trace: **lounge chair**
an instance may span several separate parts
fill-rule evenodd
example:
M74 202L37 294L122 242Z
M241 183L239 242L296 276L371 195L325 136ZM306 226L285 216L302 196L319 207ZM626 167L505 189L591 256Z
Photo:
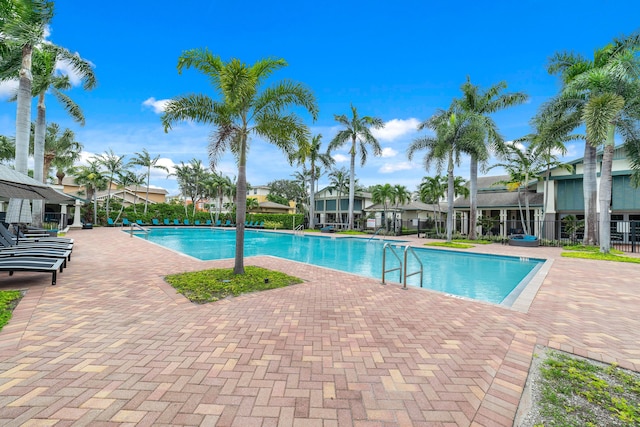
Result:
M189 219L185 219L184 221L184 225L188 226L191 225Z
M50 244L69 245L73 246L74 240L69 238L49 237L28 238L23 235L22 238L19 238L14 235L2 224L0 224L0 236L5 240L11 244L23 244L42 243L46 242Z
M511 246L531 247L535 247L539 246L540 242L537 236L521 234L515 234L508 237L508 244Z
M174 219L173 222L174 225L182 225L179 219Z
M153 218L152 221L152 225L156 226L160 225L159 220L155 218Z
M207 219L205 223L206 226L210 226L212 225L212 221L209 219Z
M123 226L129 226L131 225L130 221L126 218L123 218L122 223Z
M249 222L245 222L245 227L248 228L253 228L258 225L256 224L258 223L254 224L254 221L252 221Z
M16 247L14 248L0 248L0 259L15 257L25 257L50 258L61 259L64 261L63 268L67 268L67 261L70 261L71 257L71 250L67 250L46 248L20 248Z
M169 219L165 218L163 221L164 225L170 225L170 223Z
M195 220L194 223L195 226L200 226L201 224L202 223L198 220Z
M226 220L226 221L223 225L223 227L231 227L232 225L230 220Z
M136 221L136 225L137 224L140 226L145 226L146 224L139 219L137 219Z
M46 241L34 241L31 239L23 239L19 241L8 239L0 235L0 247L19 249L50 249L67 250L71 251L73 248L73 243L66 242Z
M39 257L25 256L12 256L8 257L0 258L0 271L8 271L10 276L16 271L43 272L52 273L52 285L56 285L57 275L58 271L62 272L64 267L63 266L66 260L62 259Z
M107 226L112 227L114 227L116 224L113 219L109 218L107 218Z
M263 229L265 228L264 224L266 223L263 221L259 222L261 223L255 225L254 228Z
M221 227L222 225L221 220L217 220L215 224L216 227Z
M322 228L319 230L323 233L335 233L335 228L332 226L327 226Z

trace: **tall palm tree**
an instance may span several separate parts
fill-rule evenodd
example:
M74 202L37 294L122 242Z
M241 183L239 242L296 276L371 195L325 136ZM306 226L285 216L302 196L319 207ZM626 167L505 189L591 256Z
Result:
M192 215L195 216L197 203L203 196L203 180L205 180L208 172L203 166L201 161L195 158L191 160L189 165L190 169L192 185L191 190L190 197L192 201Z
M186 95L175 98L169 102L162 117L162 122L167 132L176 121L188 119L212 125L216 128L209 146L210 164L215 165L222 154L229 149L236 157L238 165L236 226L236 242L234 274L244 274L244 224L246 217L246 162L250 135L255 135L289 153L293 152L296 145L304 144L310 132L297 114L286 110L292 106L304 107L316 120L318 110L315 99L311 92L301 84L290 81L275 82L271 87L263 88L266 79L275 71L288 65L283 59L262 59L250 66L235 58L225 62L207 49L196 49L183 52L178 61L178 71L192 67L204 73L221 99L216 101L205 95Z
M507 83L503 81L491 86L486 90L482 90L479 86L472 84L468 75L466 82L461 86L462 96L459 101L462 110L469 114L475 115L478 124L484 128L485 132L482 139L477 145L478 150L471 151L470 172L470 195L469 199L470 205L469 239L476 239L477 217L477 188L478 166L481 162L485 167L490 155L490 149L498 149L504 142L496 124L490 115L494 113L516 105L522 104L528 100L528 95L522 92L510 93L502 93L507 87Z
M382 150L377 140L371 132L370 128L377 129L384 127L383 121L378 118L367 116L360 117L355 106L351 105L352 114L350 118L345 115L334 115L335 120L345 127L345 129L340 130L332 140L329 145L329 152L331 152L347 143L352 143L349 150L350 156L349 197L349 223L348 227L352 231L354 224L355 177L355 158L359 153L361 166L364 166L368 155L367 146L371 147L375 156L382 155Z
M329 178L329 186L330 190L336 191L336 223L342 223L341 204L341 197L343 192L349 188L348 173L345 168L341 168L333 170L328 176Z
M395 205L394 218L394 229L397 233L397 217L396 219L398 209L401 204L403 205L411 201L411 193L406 186L397 184L393 186L392 197L392 201Z
M384 226L386 231L389 232L389 222L387 213L388 213L389 204L392 202L394 195L394 188L389 183L382 185L375 185L372 190L372 202L378 204L382 204L383 208Z
M321 141L322 135L319 134L312 137L311 141L300 148L296 155L297 161L302 164L304 170L306 161L310 163L309 172L310 189L309 198L309 228L313 229L315 226L315 189L319 174L318 169L322 166L329 168L335 164L335 161L328 152L321 152Z
M188 216L187 203L187 197L191 194L193 194L193 190L195 187L193 180L193 177L190 164L185 164L182 160L179 165L174 165L174 172L169 174L168 176L175 176L183 199L183 205L185 212L185 217Z
M451 242L452 238L454 214L453 210L454 194L454 166L460 164L460 156L464 153L469 153L473 150L477 150L478 141L482 141L485 131L481 125L477 125L473 115L467 115L458 105L455 99L448 110L438 110L433 116L418 125L418 130L430 129L435 132L435 136L426 136L415 139L408 148L407 154L410 161L417 150L427 149L424 159L425 168L428 170L435 161L436 171L440 174L446 162L448 185L447 195L448 211L446 224L447 226L447 241Z
M56 168L56 176L58 180L58 185L62 185L62 180L66 174L66 170L72 167L76 161L80 160L80 153L83 149L83 145L75 140L75 135L73 131L67 128L60 134L59 124L51 123L47 127L47 131L45 137L45 142L43 172L44 178L49 177L52 168Z
M217 208L216 221L220 218L221 212L223 205L223 201L224 197L232 197L234 193L233 191L234 185L232 180L227 176L221 174L215 176L214 181L214 185L216 190L216 194L218 198L218 204Z
M0 66L0 79L4 80L11 79L15 76L15 64L20 63L18 74L19 82L17 97L16 132L16 145L15 166L17 171L26 174L28 170L28 158L29 136L31 123L32 75L32 59L33 49L43 40L46 27L54 15L54 7L53 2L42 0L14 0L16 1L4 2L0 12L0 32L3 36L2 51L2 66Z
M130 163L136 165L146 168L146 196L144 208L144 214L146 215L148 207L149 193L150 180L151 170L156 169L164 170L165 172L170 173L167 167L158 164L160 158L160 154L155 157L153 159L145 147L141 153L136 152Z
M440 232L439 226L441 215L440 204L440 200L445 197L447 190L447 178L439 174L433 177L423 177L422 181L419 185L419 198L423 203L432 204L433 209L436 232L439 236Z
M612 176L611 176L616 130L620 133L626 143L635 143L640 137L637 118L640 113L640 83L638 79L640 75L640 59L637 54L640 49L640 32L615 40L610 44L597 50L592 61L573 54L556 54L552 59L549 72L562 74L563 87L557 100L559 104L578 109L586 129L587 142L595 147L603 146L602 166L598 199L600 215L599 228L599 237L600 251L607 254L610 250L610 213Z
M106 174L108 181L107 191L106 212L107 217L109 217L110 213L111 186L117 173L124 169L125 169L124 155L122 156L116 155L112 149L110 149L103 154L96 156L97 163L106 169Z
M102 172L100 162L95 158L88 161L88 165L84 166L79 166L74 172L76 183L85 187L86 189L86 195L88 200L93 200L93 223L97 224L97 191L103 190L107 187L109 180Z
M522 149L515 144L505 145L504 155L504 162L496 163L489 168L501 167L505 169L509 175L509 180L498 182L502 184L506 184L508 189L514 189L518 191L518 199L521 223L525 234L533 234L530 228L531 220L530 216L529 193L528 188L532 180L537 179L543 174L547 166L546 155L547 148L543 145L530 144ZM525 206L525 210L523 215L520 197L521 192L524 192Z

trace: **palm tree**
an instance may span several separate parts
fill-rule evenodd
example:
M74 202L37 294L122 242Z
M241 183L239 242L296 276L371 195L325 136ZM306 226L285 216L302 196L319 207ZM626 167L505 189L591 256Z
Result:
M336 223L342 223L342 218L340 204L341 206L341 198L343 191L347 190L349 187L347 175L347 170L344 168L333 170L329 175L329 189L335 191L336 191Z
M0 80L13 79L16 73L15 64L20 63L18 74L19 84L17 96L16 137L15 143L16 147L15 164L16 170L27 175L28 163L29 136L31 124L32 74L32 55L34 47L43 40L45 28L53 17L53 2L42 0L17 0L4 3L0 11L0 32L3 36L2 51L2 66L0 66Z
M97 199L96 194L98 190L104 190L107 186L109 179L103 175L100 162L95 158L88 162L88 166L79 166L74 172L75 177L75 182L80 185L85 186L87 198L89 201L93 200L93 210L94 216L93 223L97 224Z
M478 141L481 141L485 132L482 126L477 125L473 116L467 115L458 105L455 99L448 110L439 110L432 116L418 126L418 130L430 129L435 131L435 136L427 136L415 139L408 148L407 153L410 161L413 157L414 153L425 148L427 152L424 157L425 167L428 171L434 161L439 174L446 162L447 168L448 187L447 196L448 207L447 222L447 242L451 241L452 237L454 214L453 210L454 194L454 166L460 164L460 157L462 153L468 153L477 149Z
M352 115L350 119L345 115L334 115L335 120L345 127L332 140L329 145L329 153L349 142L351 146L349 150L350 156L349 197L349 229L352 230L354 225L355 174L355 157L359 153L362 167L366 163L367 155L367 145L371 146L375 156L381 155L382 151L378 142L371 132L370 128L377 129L384 127L384 124L381 119L368 116L359 117L356 107L351 104Z
M474 115L479 125L484 128L485 132L482 139L478 141L477 150L471 151L470 172L470 195L469 199L470 205L469 239L476 239L477 207L477 188L478 166L480 161L485 167L489 156L489 150L499 148L504 142L495 123L490 115L501 110L524 103L528 100L528 95L522 92L512 93L502 93L507 87L507 82L500 82L491 86L487 90L483 90L478 86L472 84L469 76L461 88L463 95L459 102L462 110L469 114Z
M436 232L439 236L440 232L439 226L441 215L440 204L440 200L445 197L447 188L447 178L437 174L435 177L423 177L422 181L419 186L419 198L423 203L432 204L433 209ZM436 206L437 208L437 216L436 213Z
M185 164L182 160L179 165L174 165L174 172L169 174L168 176L175 176L183 199L183 204L185 212L185 217L188 216L187 203L187 195L193 194L192 190L195 186L193 182L193 177L190 164Z
M497 167L501 167L505 169L509 175L509 180L498 182L502 184L506 184L508 189L516 189L518 192L518 200L520 213L520 217L524 233L528 235L533 234L530 228L531 221L530 217L529 198L528 187L532 179L538 179L546 169L547 165L546 152L548 148L543 145L530 144L522 149L518 146L514 145L506 145L504 153L504 162L494 164L489 169ZM520 197L520 192L524 192L525 198L525 211L523 215Z
M383 208L384 226L386 231L389 232L389 224L387 212L388 212L389 205L392 201L394 196L394 189L389 183L382 185L375 185L372 190L372 202L378 204L382 204Z
M263 89L264 82L273 72L287 65L283 59L263 59L250 66L235 58L226 63L206 49L197 49L183 52L178 61L178 71L193 67L206 75L221 99L217 102L205 95L188 95L177 97L169 102L162 117L162 122L167 132L176 121L188 119L212 125L216 128L209 146L210 164L215 165L219 157L229 149L236 157L238 165L236 226L236 242L234 274L244 274L244 224L246 217L246 166L249 137L255 135L289 153L293 152L296 145L301 145L308 139L309 131L297 114L286 110L291 106L303 107L316 119L318 110L315 99L311 92L301 84L289 81L278 82L269 88Z
M411 201L411 193L406 186L396 184L393 188L392 196L392 200L395 205L394 218L394 231L398 232L397 231L397 222L396 217L398 208L401 204L403 205Z
M110 149L103 154L96 156L98 164L105 168L108 178L106 210L107 217L109 217L110 211L111 188L115 175L122 170L125 169L124 158L126 156L119 156L114 153L112 149Z
M255 210L259 208L259 203L257 199L252 197L246 199L247 201L247 211L249 212L253 210Z
M195 217L196 210L196 206L198 202L203 196L203 180L205 179L208 172L203 166L201 161L195 158L190 161L189 167L191 175L192 187L191 185L192 192L190 193L190 197L192 201L193 208L192 213Z
M600 212L599 231L600 252L607 254L610 250L610 220L611 188L612 178L611 174L616 130L620 133L627 144L636 144L640 138L637 121L640 110L640 90L638 78L640 74L640 64L637 53L640 48L640 31L629 36L614 40L611 44L597 50L592 61L584 59L578 55L563 53L556 54L552 59L549 68L550 73L560 73L563 80L563 87L555 103L566 109L579 110L586 129L586 141L593 147L604 146L602 160L600 184L598 199ZM585 181L585 188L593 183ZM589 227L590 217L584 226ZM591 211L585 214L592 215Z
M66 170L72 167L76 161L80 160L80 154L83 149L83 145L75 140L75 135L73 131L68 128L59 136L60 129L57 123L50 123L47 127L45 139L43 173L44 178L49 177L53 166L56 170L56 176L58 180L58 185L62 185L62 180L66 174Z
M214 184L219 202L216 217L216 221L220 218L221 212L223 205L223 201L224 197L232 197L234 185L232 180L227 176L219 174L215 176L214 180Z
M3 161L13 160L15 156L15 145L12 139L3 135L0 135L0 163L5 162Z
M146 148L143 148L142 153L134 153L135 155L130 162L131 164L140 166L146 169L146 196L144 208L144 212L145 216L147 213L149 197L149 192L151 169L159 169L163 170L168 173L170 172L167 167L158 164L159 158L160 160L160 155L155 156L157 157L152 158Z
M126 200L126 189L132 185L135 187L134 192L134 198L133 203L134 213L137 214L138 188L139 186L145 184L144 175L138 175L134 172L127 169L123 169L117 172L117 178L118 188L124 189L123 195L124 193L123 199L121 204L121 208L115 220L116 223L119 219L124 209Z

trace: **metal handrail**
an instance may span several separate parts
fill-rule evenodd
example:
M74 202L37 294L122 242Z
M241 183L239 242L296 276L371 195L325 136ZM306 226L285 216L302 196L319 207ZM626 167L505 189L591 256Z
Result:
M385 275L386 273L399 270L399 280L403 279L402 278L402 261L398 255L393 247L389 243L385 243L383 248L382 261L382 284L384 285L386 284L385 279ZM386 249L390 249L392 254L395 256L400 266L392 269L386 270Z
M130 237L132 237L133 236L134 228L135 227L139 228L141 230L146 234L148 234L150 230L145 228L138 224L134 222L132 222L130 223L131 227L130 232Z
M379 232L384 229L384 227L380 227L379 229L375 231L373 235L367 240L370 241L377 235L378 235Z
M403 283L403 289L407 290L407 277L414 276L412 275L420 274L420 287L423 288L423 265L421 261L418 257L414 250L411 246L406 246L404 252L404 261L405 269ZM419 270L411 273L407 273L408 268L407 259L408 253L411 253L420 266Z
M302 224L297 226L296 226L294 230L294 235L304 235L304 225Z

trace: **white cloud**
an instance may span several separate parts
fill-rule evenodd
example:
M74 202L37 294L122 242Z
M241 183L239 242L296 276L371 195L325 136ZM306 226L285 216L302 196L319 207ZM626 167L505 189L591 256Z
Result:
M152 108L155 113L159 114L164 112L167 104L170 100L169 99L157 100L153 97L150 97L142 103L144 105L143 106Z
M16 80L12 80L0 82L0 99L7 99L16 94L19 86L19 82L16 78Z
M382 150L382 152L381 157L386 158L390 157L394 157L396 156L398 152L395 150L389 147L384 147Z
M380 129L372 129L371 131L375 138L385 141L392 141L408 133L415 132L420 122L417 118L410 118L405 120L401 119L393 119L385 123L384 128Z
M347 156L342 154L335 154L332 156L336 163L343 163L348 161L351 159Z
M384 174L392 173L397 171L406 170L410 170L416 168L416 165L410 162L406 161L405 162L387 163L383 164L378 170L379 173L386 173Z

